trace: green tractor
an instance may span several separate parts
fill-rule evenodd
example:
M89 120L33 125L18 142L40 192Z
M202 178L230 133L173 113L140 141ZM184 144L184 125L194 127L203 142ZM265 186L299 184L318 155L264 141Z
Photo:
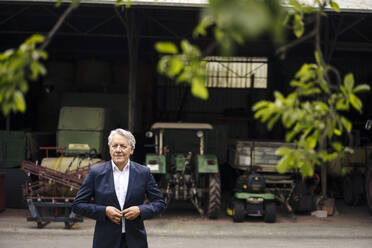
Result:
M236 181L236 185L231 199L228 205L227 214L232 217L234 222L243 222L246 216L263 216L265 222L273 224L276 220L276 201L283 202L289 209L288 200L294 187L293 174L279 174L276 170L276 165L280 158L275 153L276 149L281 145L285 145L289 146L289 144L275 142L237 141L230 156L235 161L231 161L232 167L238 170L240 174Z
M210 218L218 218L221 205L221 190L218 160L216 155L212 154L206 154L207 132L213 129L212 125L205 123L163 123L159 122L153 124L150 131L145 134L148 138L154 138L154 143L155 153L146 155L146 166L149 167L164 195L165 200L168 205L174 200L183 200L190 201L201 215L206 215Z
M232 216L234 222L243 222L246 216L263 216L265 222L272 223L276 221L276 210L275 195L271 193L265 192L265 180L263 176L255 172L248 172L238 177L235 188L235 192L227 210L228 215Z

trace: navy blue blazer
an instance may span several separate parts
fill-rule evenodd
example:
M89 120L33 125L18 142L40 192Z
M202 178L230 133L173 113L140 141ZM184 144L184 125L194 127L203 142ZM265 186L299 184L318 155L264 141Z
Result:
M120 248L122 225L114 224L106 215L106 206L113 206L120 210L120 206L115 191L112 166L111 161L108 161L103 164L92 167L77 194L72 206L73 212L96 220L93 242L93 248ZM124 206L124 209L134 205L140 207L140 216L133 220L125 220L126 237L128 248L147 248L147 237L144 225L143 220L151 218L165 209L166 207L163 197L150 171L147 167L131 161L130 166L128 188ZM145 196L147 197L148 203L144 205Z

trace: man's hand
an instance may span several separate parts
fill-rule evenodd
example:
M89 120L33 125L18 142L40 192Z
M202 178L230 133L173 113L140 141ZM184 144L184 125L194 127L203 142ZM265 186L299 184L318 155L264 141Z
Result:
M140 214L140 208L137 206L133 206L131 207L130 207L126 209L125 209L121 212L124 216L125 218L129 220L133 220L139 216Z
M117 224L120 224L123 214L122 213L120 210L112 206L107 206L106 209L106 216L113 222Z

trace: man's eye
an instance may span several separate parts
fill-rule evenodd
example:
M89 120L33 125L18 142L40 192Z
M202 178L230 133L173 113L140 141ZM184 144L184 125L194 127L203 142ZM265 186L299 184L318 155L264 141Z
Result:
M113 145L112 148L114 149L118 149L118 148L123 150L127 148L127 146L121 145Z

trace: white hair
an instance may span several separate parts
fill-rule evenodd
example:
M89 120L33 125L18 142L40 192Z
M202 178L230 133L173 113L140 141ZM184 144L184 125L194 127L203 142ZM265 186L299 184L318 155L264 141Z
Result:
M109 146L112 140L113 135L118 134L127 138L129 142L129 145L133 148L135 148L136 141L135 138L131 132L120 128L118 128L116 129L111 131L109 136L108 137L108 144Z

